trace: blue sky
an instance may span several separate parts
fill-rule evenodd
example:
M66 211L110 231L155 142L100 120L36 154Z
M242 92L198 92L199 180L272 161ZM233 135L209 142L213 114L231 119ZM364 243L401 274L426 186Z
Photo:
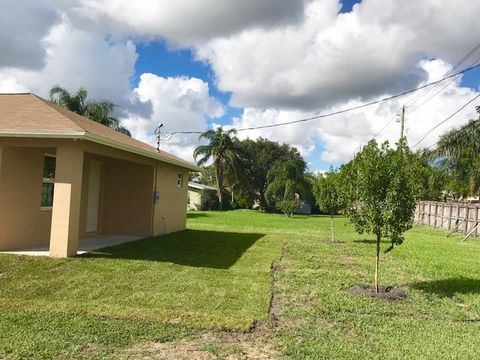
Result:
M6 6L0 14L0 31L13 36L0 38L0 92L32 92L47 98L52 84L60 84L72 91L84 86L92 97L110 99L122 108L120 119L137 139L154 144L153 129L161 122L170 130L205 130L214 123L242 128L289 121L312 116L333 109L338 110L413 88L429 79L437 79L479 42L480 28L480 0L470 0L468 6L459 6L455 0L425 0L413 2L402 1L278 0L249 1L227 0L157 0L77 0L73 2L32 2L28 0L9 0L16 6ZM323 170L349 160L355 151L373 137L400 110L406 98L301 125L247 132L253 138L260 136L298 146L313 170ZM428 134L422 147L434 143L443 132L476 116L473 104L433 132L429 130L478 94L480 70L465 75L461 83L453 83L426 105L412 104L420 110L407 109L406 137L412 144ZM165 150L189 160L198 141L196 136L177 136L164 143ZM394 142L398 137L398 124L392 121L377 140ZM28 15L24 22L15 21L20 14ZM480 49L471 57L480 59Z
M226 111L224 116L210 121L218 124L229 124L232 118L240 116L243 109L229 106L229 101L232 93L219 91L215 84L215 74L209 65L205 62L196 60L192 52L188 49L175 50L170 47L163 41L153 41L151 42L144 42L137 44L138 59L135 65L135 74L131 81L134 88L138 85L139 77L142 73L152 73L164 77L175 77L182 76L199 78L208 83L210 94L217 99L221 101L224 106ZM312 169L326 169L333 165L336 166L341 162L326 162L321 160L320 156L324 148L319 144L311 154L306 158ZM347 0L342 2L341 12L350 12L354 4L361 2L359 1Z

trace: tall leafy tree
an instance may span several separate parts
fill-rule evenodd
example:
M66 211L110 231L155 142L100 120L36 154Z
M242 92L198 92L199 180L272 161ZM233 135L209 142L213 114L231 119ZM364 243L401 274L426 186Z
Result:
M200 139L206 139L209 143L205 145L201 145L196 148L194 152L195 159L200 158L197 162L200 166L205 165L209 160L213 160L213 164L217 189L217 193L219 201L219 208L221 211L223 204L225 187L224 186L224 176L226 172L235 173L238 167L238 157L235 146L234 147L233 136L237 132L233 129L225 131L220 127L214 130L208 130L200 135Z
M268 174L270 170L285 162L292 160L304 161L297 149L286 144L282 144L262 138L254 140L248 139L240 141L236 139L235 144L239 157L243 176L240 182L237 186L239 192L252 204L255 199L259 201L261 209L266 209L268 205L265 196L268 185Z
M417 170L417 164L404 139L399 142L396 149L391 149L386 142L379 147L376 141L372 139L354 159L349 170L349 180L354 185L351 192L354 195L350 197L349 216L359 234L365 233L373 233L376 237L376 252L374 285L377 293L379 289L379 273L380 243L382 238L388 238L392 244L384 252L389 252L397 245L403 244L404 238L403 233L413 226L413 216L415 208L418 189Z
M305 177L305 173L306 165L304 161L296 159L294 160L290 160L277 165L269 171L267 176L268 184L265 194L266 199L269 206L283 212L286 215L290 217L299 206L300 197L305 195L308 190L308 183Z
M332 169L324 175L319 175L313 185L313 193L317 204L322 211L330 215L331 225L331 240L335 242L334 227L334 215L344 208L344 201L343 191L341 183L340 173Z
M72 111L80 115L85 116L94 121L109 127L131 137L129 130L121 125L118 119L113 116L114 109L116 105L112 102L108 100L87 100L88 93L85 88L79 88L75 93L71 93L66 89L58 85L54 85L50 90L50 100L55 103Z

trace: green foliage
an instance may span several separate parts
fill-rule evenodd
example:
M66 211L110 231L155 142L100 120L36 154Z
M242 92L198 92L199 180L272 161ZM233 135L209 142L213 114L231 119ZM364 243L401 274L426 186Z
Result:
M346 175L342 178L354 186L350 188L346 198L350 202L347 212L356 229L359 234L372 233L376 235L375 289L379 291L378 276L379 272L380 242L383 237L388 238L391 244L385 252L391 251L395 246L404 243L404 232L413 227L413 217L419 189L418 161L408 148L403 138L397 145L397 149L391 149L386 141L379 147L375 140L371 140L355 157L349 166L344 168ZM344 189L348 189L348 184L344 184Z
M232 136L235 134L235 130L224 131L222 127L220 127L214 130L208 130L200 135L200 139L206 139L209 143L205 145L201 145L196 148L194 152L194 158L201 157L197 161L198 165L205 165L208 161L212 159L218 198L220 210L224 208L224 195L225 191L224 182L226 175L232 182L238 172L238 156L234 144Z
M415 156L417 164L419 183L419 192L418 199L423 200L440 201L445 198L445 191L447 187L447 178L446 174L438 164L429 160L431 155L429 151L424 151L422 152L417 152Z
M340 172L332 169L324 175L319 175L315 180L313 187L313 193L316 203L323 212L331 215L336 214L343 209L345 205L345 201Z
M395 245L400 245L403 241L403 233L413 226L413 216L419 189L418 185L417 162L404 141L399 142L396 149L391 149L386 142L379 147L373 139L363 149L352 162L352 166L349 170L349 180L354 184L352 191L354 196L350 196L349 216L359 234L365 233L372 233L380 237L388 238L391 242L390 250Z
M295 193L296 183L292 180L289 179L285 181L284 195L282 199L276 203L276 208L282 212L289 217L293 216L294 211L297 209L300 203L299 195Z
M308 183L305 177L305 173L306 165L304 161L296 159L297 160L290 160L277 165L268 172L267 178L268 184L265 192L265 196L268 206L283 212L288 216L291 216L299 204L299 197L303 197L308 191Z
M50 100L55 103L72 111L80 115L88 117L89 119L109 127L126 135L131 137L131 134L128 129L122 126L117 118L112 115L116 105L112 102L108 100L101 100L87 101L88 94L86 89L80 88L73 94L66 89L55 84L50 90Z
M303 199L311 198L311 186L310 182L305 174L306 164L296 148L275 142L260 138L256 140L240 140L232 136L236 132L233 130L226 132L221 129L211 130L202 136L211 142L207 145L202 145L197 148L194 153L195 158L202 156L198 161L199 165L205 164L212 158L214 163L205 167L200 175L194 180L209 185L217 185L218 194L222 199L223 208L229 207L234 208L251 208L257 199L262 210L269 208L283 211L289 215L298 207L299 201L298 196L294 197L287 192L285 197L285 188L286 182L290 177L286 175L283 182L279 178L274 182L275 175L295 164L299 168L301 175L292 177L293 184L287 186L294 189L294 194L301 190ZM270 194L275 193L267 203L266 192L270 185ZM228 191L232 201L225 196ZM218 186L218 180L220 180L221 186Z
M286 144L282 144L262 138L255 140L246 139L241 141L237 139L235 145L241 164L241 180L236 187L236 191L243 200L244 203L249 203L250 208L255 200L259 201L261 209L267 209L267 202L265 197L265 193L269 184L268 177L269 172L280 164L291 160L304 161L297 149Z
M430 153L430 157L435 164L442 170L445 181L445 185L444 189L448 197L456 200L461 197L474 196L478 196L480 192L480 173L479 169L480 161L480 119L472 120L467 124L453 129L445 133L441 136L436 149ZM480 107L477 107L477 112L480 112Z

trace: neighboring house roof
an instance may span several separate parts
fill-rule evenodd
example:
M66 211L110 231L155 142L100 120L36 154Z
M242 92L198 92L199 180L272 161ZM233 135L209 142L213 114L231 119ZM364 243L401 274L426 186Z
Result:
M198 183L194 182L189 182L187 186L195 189L204 190L211 190L215 191L218 190L214 187Z
M30 93L20 94L0 94L0 137L26 137L49 138L68 138L83 139L115 148L134 153L176 165L195 171L200 171L199 167L178 157L163 151L158 152L155 148L143 142L139 141L108 127L98 123Z

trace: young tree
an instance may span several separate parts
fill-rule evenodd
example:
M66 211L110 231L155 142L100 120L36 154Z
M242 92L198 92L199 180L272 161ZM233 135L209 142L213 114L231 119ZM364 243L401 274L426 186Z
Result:
M339 172L332 169L323 176L319 175L313 185L313 193L317 204L322 211L330 215L331 225L331 241L335 243L334 226L334 220L333 216L339 212L344 206L344 199L342 195L342 190Z
M114 103L108 100L101 100L87 101L88 94L86 89L80 88L73 94L66 89L55 84L50 90L50 100L54 103L63 107L80 115L85 116L94 121L109 127L126 135L131 136L131 134L129 130L121 125L118 119L112 115L115 107Z
M233 173L236 171L238 164L238 156L234 146L232 137L236 132L234 129L225 131L220 127L214 130L208 130L200 135L200 139L205 138L210 142L206 145L201 145L196 148L194 152L195 159L200 156L202 157L197 162L199 166L204 165L211 159L213 159L213 166L215 174L215 178L217 187L217 192L219 203L219 209L222 210L223 197L225 188L224 187L224 175L227 170Z
M396 149L390 149L387 142L378 147L376 140L371 140L353 160L353 164L349 170L350 180L354 185L352 192L351 203L349 207L349 216L359 234L365 233L373 233L376 237L376 252L374 285L377 293L379 289L379 275L380 243L382 238L388 238L392 244L385 250L385 254L392 250L394 246L402 244L404 240L403 233L413 226L413 216L416 204L417 188L417 165L413 155L407 147L405 140L399 142Z

